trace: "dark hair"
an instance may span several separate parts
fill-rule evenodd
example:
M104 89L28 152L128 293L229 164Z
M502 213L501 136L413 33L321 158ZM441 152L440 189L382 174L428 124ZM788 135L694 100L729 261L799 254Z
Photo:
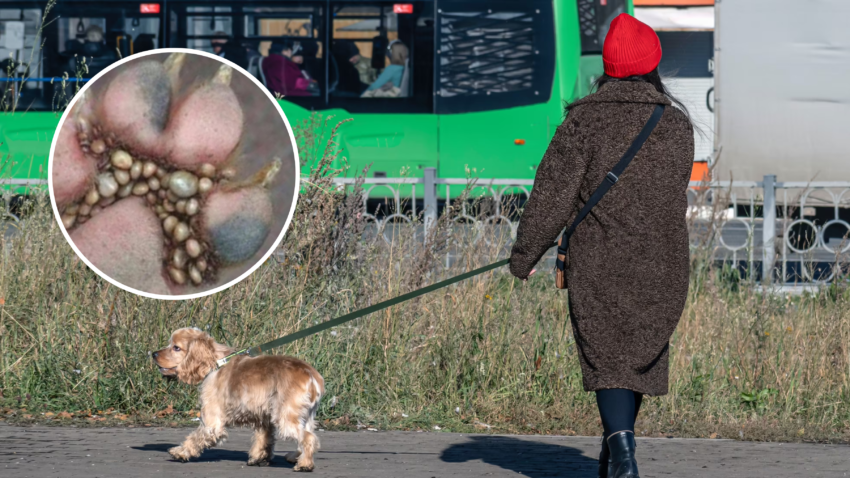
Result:
M144 34L139 34L133 43L134 49L134 53L138 53L151 50L156 49L155 41L154 40L155 36L153 34L149 34L143 33Z
M650 84L660 93L667 97L676 107L680 108L687 118L692 127L701 135L703 135L702 131L694 122L686 106L678 99L671 94L668 88L664 85L663 80L657 68L646 74L633 76L622 78L617 78L604 74L597 79L593 84L592 90L596 92L605 85L611 83L628 81L635 82L645 82Z
M354 42L350 40L344 39L334 41L332 49L332 53L338 58L342 59L347 60L357 55L360 55L360 51Z
M301 44L303 55L308 58L315 58L318 52L319 48L318 42L314 40L303 40Z
M274 53L279 53L283 51L289 50L293 50L295 45L294 41L290 39L277 39L273 40L270 48L270 51Z

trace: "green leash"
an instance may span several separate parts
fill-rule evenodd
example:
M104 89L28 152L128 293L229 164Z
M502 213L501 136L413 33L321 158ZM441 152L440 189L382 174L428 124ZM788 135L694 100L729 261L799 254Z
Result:
M260 345L243 349L217 361L218 368L222 367L235 356L242 355L257 356L269 350L306 337L364 316L393 306L467 279L510 263L508 258L477 269L425 287L420 289L368 307L299 331ZM554 243L550 248L558 244Z

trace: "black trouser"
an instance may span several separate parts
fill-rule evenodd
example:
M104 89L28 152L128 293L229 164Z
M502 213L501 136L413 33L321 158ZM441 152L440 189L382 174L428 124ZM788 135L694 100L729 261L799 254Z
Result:
M604 435L607 439L611 434L626 430L634 432L635 423L643 398L643 394L624 389L607 389L596 392L597 403L602 421L604 431Z

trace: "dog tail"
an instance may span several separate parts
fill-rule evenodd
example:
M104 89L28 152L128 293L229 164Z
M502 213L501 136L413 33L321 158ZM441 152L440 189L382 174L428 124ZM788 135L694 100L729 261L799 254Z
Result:
M307 385L307 390L306 397L309 405L308 414L306 418L305 428L310 432L314 432L315 420L320 404L321 399L324 393L324 379L316 372L310 372L310 379ZM316 438L315 446L317 450L319 446L318 438Z
M310 398L310 402L312 410L317 410L321 399L324 394L324 381L322 377L316 373L310 372L310 380L307 387L307 391Z

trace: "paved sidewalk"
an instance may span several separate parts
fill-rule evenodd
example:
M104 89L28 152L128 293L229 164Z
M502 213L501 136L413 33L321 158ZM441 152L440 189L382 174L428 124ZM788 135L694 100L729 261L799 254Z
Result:
M598 440L592 438L528 436L467 435L444 433L381 432L319 432L323 448L317 456L314 475L328 477L415 478L472 477L549 477L594 478ZM291 465L278 456L270 468L245 467L250 438L249 430L231 430L229 440L218 449L208 450L199 461L184 464L171 461L165 450L181 441L190 430L145 428L123 429L88 429L41 427L23 428L0 425L0 478L30 477L97 478L158 476L163 477L268 477L291 476ZM638 439L641 477L687 477L794 478L850 476L850 447L797 444L768 444L715 440ZM292 442L278 444L277 453L281 455L294 447Z

